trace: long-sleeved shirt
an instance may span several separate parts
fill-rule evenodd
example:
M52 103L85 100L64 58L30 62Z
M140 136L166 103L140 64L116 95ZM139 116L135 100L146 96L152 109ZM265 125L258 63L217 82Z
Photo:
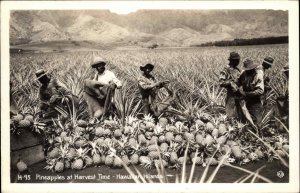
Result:
M106 70L101 74L96 73L98 74L96 74L93 80L95 80L99 82L100 84L107 85L111 82L114 82L112 83L116 84L117 88L121 88L122 87L122 83L115 75L112 71Z
M250 98L248 99L255 98L260 98L260 96L264 94L264 74L262 69L257 68L256 70L255 68L255 73L250 75L246 73L248 71L244 71L239 78L237 83L239 87L241 85L246 95L246 98Z
M141 94L143 98L148 98L150 95L154 99L157 93L156 81L154 77L151 75L150 75L147 77L143 75L141 75L138 80L138 83Z
M219 83L220 81L220 86L223 87L227 88L227 91L229 92L233 91L231 89L232 83L236 84L238 79L241 74L241 73L240 69L231 67L226 67L220 72Z

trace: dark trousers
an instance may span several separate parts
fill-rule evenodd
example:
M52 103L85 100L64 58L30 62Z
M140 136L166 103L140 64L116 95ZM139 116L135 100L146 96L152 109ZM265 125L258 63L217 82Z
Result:
M261 122L263 114L263 105L261 100L259 99L256 98L252 99L247 99L246 102L246 106L250 114L255 125L259 126Z

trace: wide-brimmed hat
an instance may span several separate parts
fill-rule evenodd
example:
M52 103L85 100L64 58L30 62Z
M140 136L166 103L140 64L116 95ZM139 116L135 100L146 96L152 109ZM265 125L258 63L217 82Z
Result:
M104 65L105 66L107 62L107 61L100 57L94 57L92 64L91 62L91 67L94 68L98 66L100 66Z
M253 60L249 59L245 59L243 63L244 64L243 68L245 69L243 70L250 70L254 69L259 66L258 64L253 62Z
M231 52L229 57L228 60L239 60L240 59L240 55L239 54L235 52Z
M273 65L274 59L271 57L266 57L265 59L264 57L263 63L267 64L271 66Z
M289 70L289 64L287 62L281 71L284 72L290 71Z
M40 78L50 73L44 71L43 69L40 69L35 72L36 78L35 80L39 80Z
M140 70L142 71L146 71L144 70L149 69L151 72L154 68L154 65L149 63L144 66L140 66Z

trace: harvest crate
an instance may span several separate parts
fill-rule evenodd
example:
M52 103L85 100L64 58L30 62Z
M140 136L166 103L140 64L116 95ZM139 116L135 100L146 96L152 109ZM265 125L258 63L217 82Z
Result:
M20 135L16 135L12 134L10 136L11 160L11 164L14 168L15 167L19 156L27 165L31 165L39 162L44 160L45 158L43 150L42 140L41 136L25 130Z

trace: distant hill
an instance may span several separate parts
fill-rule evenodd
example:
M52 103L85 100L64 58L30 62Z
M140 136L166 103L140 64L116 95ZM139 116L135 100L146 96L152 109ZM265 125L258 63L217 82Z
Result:
M288 11L260 10L158 10L140 10L136 12L125 15L119 15L106 10L80 10L76 11L50 10L43 10L41 11L12 11L10 21L10 43L13 45L27 43L35 43L57 41L86 41L95 42L103 44L113 44L118 43L126 45L138 45L142 46L155 43L164 46L186 46L197 45L208 42L216 41L231 40L239 38L252 38L286 36L288 35Z

